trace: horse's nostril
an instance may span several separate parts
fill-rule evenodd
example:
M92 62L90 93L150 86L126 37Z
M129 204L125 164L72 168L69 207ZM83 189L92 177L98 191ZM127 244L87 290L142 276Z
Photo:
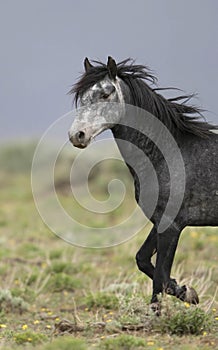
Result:
M76 133L76 138L78 142L83 142L85 139L85 132L81 131L80 131Z

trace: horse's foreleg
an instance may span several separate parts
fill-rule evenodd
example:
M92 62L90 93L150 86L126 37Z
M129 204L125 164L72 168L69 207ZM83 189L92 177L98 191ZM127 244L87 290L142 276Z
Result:
M175 227L170 227L162 233L157 233L157 255L156 266L154 271L153 282L153 293L151 301L152 307L157 313L160 313L160 306L158 302L158 294L164 292L171 295L175 296L180 300L195 304L199 303L198 295L194 289L185 285L180 287L177 283L175 279L170 278L170 275L173 262L181 231Z
M139 250L136 255L136 259L137 265L140 271L141 271L151 278L153 280L154 276L154 272L155 268L151 262L151 257L156 253L157 249L157 237L158 235L157 230L155 226L153 226L153 227L147 238ZM170 279L168 282L165 292L172 295L176 295L176 289L178 286L175 279Z
M158 294L163 292L167 286L172 286L176 288L177 284L175 280L170 279L170 274L178 242L181 231L173 227L169 227L166 231L157 234L157 255L156 266L154 271L153 282L153 292L151 301L152 307L158 314L160 310L159 309L160 307L158 301Z
M170 274L173 261L179 238L181 231L174 228L170 228L166 231L158 234L155 226L154 226L143 244L136 255L136 261L139 269L153 280L153 293L151 302L152 308L158 315L160 312L160 305L158 301L158 294L164 292L170 295L174 296L183 301L186 301L190 303L197 304L199 301L197 294L194 289L187 286L179 286L174 278L170 278ZM156 266L155 268L151 262L151 257L157 252L157 257Z
M154 226L149 234L147 238L139 250L136 255L136 259L137 265L140 271L141 271L151 278L153 280L154 271L154 267L152 263L151 262L151 257L156 253L157 245L157 231L155 226Z

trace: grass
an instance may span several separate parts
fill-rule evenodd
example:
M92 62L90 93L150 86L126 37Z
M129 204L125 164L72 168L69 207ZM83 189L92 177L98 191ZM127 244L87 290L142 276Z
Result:
M175 348L179 350L196 349L216 349L218 345L218 299L216 294L218 282L217 258L218 246L218 228L187 228L182 235L175 259L172 274L181 284L187 283L198 290L201 302L197 307L181 302L174 298L164 295L162 299L162 317L155 317L150 310L148 304L151 294L151 281L136 269L135 254L148 233L149 227L124 244L106 249L85 249L72 246L59 239L44 225L36 210L31 194L30 179L30 158L32 154L29 147L27 154L23 146L14 153L12 145L9 150L5 146L0 157L1 168L0 177L1 195L0 202L0 276L1 280L0 297L0 349L8 350L17 349L62 350L66 349L127 350L141 349L164 350ZM102 174L106 171L108 180L119 168L118 164L105 164L105 170L102 162L100 171L92 175L92 191L97 191L98 199L105 198L105 187ZM59 174L58 193L62 202L68 207L69 197L65 178L61 183ZM126 197L127 203L120 207L117 216L124 215L129 202L134 203L131 195ZM17 168L17 155L22 159ZM77 207L77 216L84 216ZM60 161L61 173L64 162ZM122 167L122 178L126 172ZM100 176L100 188L98 184L98 176Z

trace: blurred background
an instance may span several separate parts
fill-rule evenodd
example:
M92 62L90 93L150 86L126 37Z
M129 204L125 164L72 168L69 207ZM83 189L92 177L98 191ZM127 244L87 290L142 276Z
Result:
M214 123L218 123L218 101L217 97L218 77L218 71L217 67L218 57L217 35L218 31L218 4L216 0L206 2L202 0L181 1L165 0L159 1L143 0L129 1L121 0L117 1L113 0L108 1L96 0L83 2L68 0L60 1L56 0L38 1L21 0L17 1L1 1L0 8L0 41L1 45L0 66L0 115L1 121L0 136L1 142L13 139L29 139L33 137L40 137L46 128L59 117L72 108L72 96L66 95L69 90L83 70L83 60L85 56L105 62L109 54L119 61L131 56L137 63L146 64L152 69L159 80L160 86L174 86L182 89L189 93L197 92L199 97L196 103L208 110L206 117Z
M131 344L125 349L172 349L172 343L177 350L198 349L218 349L218 253L218 241L217 228L186 228L182 235L173 266L172 277L177 279L180 285L188 284L197 290L201 301L199 309L171 298L163 298L163 317L157 323L148 306L152 290L151 280L138 271L135 261L135 255L151 228L150 223L129 241L111 248L103 249L79 249L77 245L70 245L55 236L39 214L33 199L30 174L33 155L38 141L49 126L73 108L73 96L66 95L83 71L83 61L86 56L106 62L109 54L118 61L131 57L138 63L148 65L159 79L159 87L178 87L189 93L199 93L194 103L207 110L204 115L209 121L218 124L218 1L188 0L179 1L169 0L109 0L78 1L74 0L1 0L0 5L0 242L0 317L0 349L32 350L33 346L42 344L39 350L84 349L124 349L119 344ZM108 184L115 179L120 179L127 190L123 202L106 214L85 210L73 196L72 187L82 191L84 187L84 173L93 156L98 157L97 152L90 157L88 152L74 183L70 179L70 171L79 151L69 145L67 132L72 121L67 125L55 124L63 139L66 149L61 145L51 172L46 172L49 161L50 139L40 154L45 175L39 175L37 166L34 174L39 191L39 199L45 201L44 212L53 215L54 221L62 226L63 220L52 209L51 198L56 200L71 218L89 228L111 228L126 220L136 208L132 178L123 162L115 159L100 162L89 172L88 189L93 197L104 204L110 197ZM107 245L104 236L90 230L89 234L94 247L114 244L109 233ZM126 235L130 228L132 236L139 220L135 220L128 228L116 233L120 242L131 237ZM72 328L69 346L65 346L67 329L62 327L62 320L83 328ZM78 240L82 235L82 230L76 229L72 232ZM120 194L116 186L114 199L119 204ZM87 342L87 346L78 347L78 341ZM87 196L80 197L87 203ZM143 329L137 327L143 324Z

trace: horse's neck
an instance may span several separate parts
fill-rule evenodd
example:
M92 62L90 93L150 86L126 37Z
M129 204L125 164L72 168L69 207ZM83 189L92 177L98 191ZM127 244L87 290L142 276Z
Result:
M121 154L134 180L135 194L136 201L140 204L139 205L149 218L150 216L150 209L149 205L153 203L153 192L157 192L158 187L156 170L161 163L157 160L160 158L158 152L154 151L155 145L147 138L143 135L145 137L134 138L134 129L132 136L130 130L127 130L127 127L123 126L117 126L112 129L113 134Z
M132 130L128 127L121 125L116 125L112 130L115 140L118 146L120 152L124 160L129 167L135 170L140 171L145 170L148 163L152 163L155 167L159 160L159 152L157 152L156 147L150 139L144 135L137 134L135 130Z

